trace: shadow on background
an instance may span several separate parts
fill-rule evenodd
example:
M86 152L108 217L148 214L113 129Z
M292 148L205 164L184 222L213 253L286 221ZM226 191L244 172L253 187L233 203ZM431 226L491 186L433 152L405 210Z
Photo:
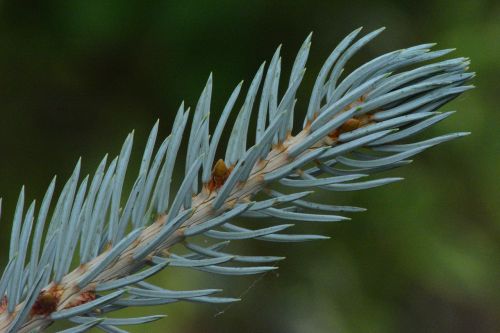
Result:
M352 216L354 221L326 226L310 226L308 230L332 235L331 241L292 245L273 245L250 242L238 245L240 252L286 255L279 272L251 278L227 278L176 270L167 270L154 280L170 288L224 287L226 295L243 296L243 301L228 307L186 304L132 311L128 313L168 313L168 319L129 330L133 332L310 332L500 332L500 269L499 144L497 102L500 71L500 3L495 1L456 1L452 0L407 2L393 0L369 1L305 1L283 2L266 0L249 2L161 1L61 1L30 2L2 1L0 7L0 194L4 199L0 253L2 266L6 260L11 219L19 189L26 183L28 198L41 198L54 173L65 180L79 156L84 157L84 172L91 173L105 153L117 154L124 138L131 129L136 129L136 162L153 122L160 117L162 136L169 134L174 113L182 99L193 107L210 71L214 73L213 125L233 87L243 78L248 83L262 61L270 58L278 44L284 43L283 61L286 74L303 39L314 30L312 51L298 109L304 113L305 100L323 60L343 36L362 24L368 31L385 25L388 30L353 59L351 68L382 52L426 42L437 42L440 48L458 47L455 56L471 56L476 88L442 110L460 110L453 117L428 132L428 136L460 130L472 131L474 135L423 153L411 166L389 173L407 178L405 182L359 193L321 194L323 200L367 207L369 211Z

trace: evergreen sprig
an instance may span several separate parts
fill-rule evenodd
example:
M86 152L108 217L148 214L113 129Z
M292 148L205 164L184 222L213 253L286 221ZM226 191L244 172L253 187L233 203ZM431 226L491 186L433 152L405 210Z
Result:
M13 220L9 259L0 282L0 332L26 332L43 330L57 320L70 320L75 326L63 332L82 332L94 326L106 332L123 332L117 326L147 323L163 317L107 318L108 313L128 307L163 304L185 301L208 303L228 303L238 299L215 296L221 290L213 289L181 291L167 290L144 281L167 266L178 266L217 274L236 275L257 274L276 269L274 263L284 258L273 256L248 256L224 252L223 248L232 240L255 239L274 242L300 242L329 238L321 235L284 233L294 224L281 224L255 229L244 228L234 223L236 217L274 218L298 222L336 222L348 219L336 214L362 211L362 208L318 203L306 199L313 188L331 191L355 191L392 183L402 178L361 179L382 171L409 164L411 157L433 146L469 134L462 131L416 142L406 140L452 114L436 112L438 108L473 87L465 84L475 75L467 72L470 60L461 58L429 62L447 54L452 50L431 51L432 44L424 44L383 54L345 75L343 69L349 59L384 29L376 30L356 40L361 29L357 29L342 40L329 56L318 74L311 93L303 126L296 134L293 130L296 94L304 75L312 37L307 37L297 55L284 94L280 97L281 56L279 47L267 67L262 64L251 82L227 142L224 159L215 160L222 134L229 129L228 118L235 108L242 89L242 82L232 92L211 136L208 128L213 81L210 76L195 108L188 133L189 108L181 104L174 121L172 133L155 149L159 124L155 124L148 139L138 174L131 191L124 196L123 187L133 143L133 132L127 136L119 155L108 163L107 155L100 163L94 175L80 179L80 160L58 197L54 199L55 177L37 210L35 201L26 205L24 186L20 193ZM182 138L188 136L184 179L176 191L170 189ZM248 142L249 122L255 112L257 121L254 143ZM203 246L193 241L197 235L218 241ZM171 248L180 244L187 250L177 255ZM284 194L276 189L276 183L288 191Z

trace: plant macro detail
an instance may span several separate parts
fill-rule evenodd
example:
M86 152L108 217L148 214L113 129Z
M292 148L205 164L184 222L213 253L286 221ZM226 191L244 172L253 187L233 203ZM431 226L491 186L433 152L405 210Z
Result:
M123 189L133 142L133 132L128 135L118 156L112 160L105 156L93 175L80 176L80 160L60 192L55 194L55 177L40 204L25 202L25 189L21 189L13 219L9 256L0 281L0 332L23 332L42 331L56 321L67 320L75 325L61 332L83 332L95 326L105 332L123 332L124 325L141 325L159 319L164 315L128 318L107 317L109 313L125 308L173 303L183 301L206 303L230 303L239 299L221 296L218 289L166 290L145 281L160 270L177 267L227 275L244 275L257 274L276 269L275 265L283 257L242 255L224 249L230 241L253 239L270 242L302 242L329 238L321 235L292 233L293 223L336 222L349 219L339 214L363 211L363 208L314 202L310 197L312 190L341 192L362 190L396 182L402 178L379 178L377 173L409 164L413 156L437 145L468 134L460 131L418 141L412 137L449 116L454 112L436 112L440 107L473 87L467 83L475 74L467 72L470 61L466 58L440 59L453 50L430 50L435 44L423 44L383 54L347 73L343 71L349 59L384 30L380 29L361 36L359 28L344 38L334 49L315 78L303 120L298 123L294 116L298 90L303 78L311 44L311 35L307 37L297 54L289 78L281 77L280 46L268 64L262 64L246 90L241 83L231 92L213 132L208 128L212 91L212 75L208 80L195 107L191 110L182 103L175 117L172 133L157 144L158 122L154 125L145 148L139 170L129 191ZM184 176L175 188L171 185L183 137L187 140ZM234 223L239 216L266 222L284 220L288 222L264 226L260 222L250 229ZM222 133L230 133L228 143L221 143ZM233 112L237 118L231 126L228 120ZM249 131L255 132L255 140L249 140Z

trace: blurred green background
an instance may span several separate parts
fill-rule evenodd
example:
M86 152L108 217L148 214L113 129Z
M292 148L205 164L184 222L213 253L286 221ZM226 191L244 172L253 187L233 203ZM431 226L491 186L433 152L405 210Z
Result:
M153 122L159 117L163 137L169 133L174 114L181 100L194 105L210 71L214 72L213 125L232 88L243 78L248 83L262 61L270 58L278 44L284 43L283 62L288 74L296 51L309 32L314 30L313 45L298 112L304 112L304 100L324 59L344 35L361 25L367 31L386 25L387 30L354 58L351 68L383 52L425 42L437 42L440 48L457 47L454 55L471 57L473 71L477 71L476 88L442 109L460 111L428 132L428 136L460 130L473 131L471 136L425 152L410 166L387 174L406 177L404 182L357 193L322 194L325 201L367 207L369 211L355 215L352 222L308 228L332 236L330 241L291 245L250 243L238 244L239 252L287 255L278 272L251 278L229 278L169 269L154 280L167 288L225 287L225 295L242 296L243 301L229 307L194 304L181 304L129 312L136 314L165 312L169 317L161 321L129 330L133 332L336 332L500 332L500 150L498 96L500 69L500 1L425 0L408 2L395 0L363 1L122 1L109 1L0 1L0 196L4 198L0 253L1 266L6 262L10 224L19 189L25 183L29 198L41 198L53 174L65 179L79 156L83 156L84 172L91 173L104 153L118 154L123 139L131 129L136 129L136 161Z

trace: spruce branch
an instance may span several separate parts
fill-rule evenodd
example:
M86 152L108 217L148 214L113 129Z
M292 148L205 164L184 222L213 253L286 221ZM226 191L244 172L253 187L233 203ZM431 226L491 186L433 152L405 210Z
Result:
M227 275L257 274L276 269L273 265L283 257L238 255L223 251L231 240L254 239L275 242L301 242L329 238L321 235L286 233L294 224L281 224L251 230L234 224L233 219L243 216L255 219L272 217L295 222L337 222L349 219L336 214L364 211L358 207L330 205L307 200L312 188L331 191L351 191L367 189L395 182L402 178L364 179L379 172L409 164L411 157L439 144L469 134L458 132L416 142L407 139L453 114L436 112L438 108L473 87L465 84L475 75L468 72L469 59L460 58L428 63L447 54L452 50L431 51L432 44L424 44L383 54L345 75L343 69L349 59L384 29L376 30L356 40L361 29L357 29L342 40L326 60L316 78L302 128L294 134L293 127L297 91L303 79L312 37L307 37L297 55L283 96L279 98L281 70L280 47L276 51L268 66L260 66L248 89L226 145L225 158L216 160L222 134L228 131L228 121L243 88L239 83L230 96L212 135L209 130L209 117L213 82L210 76L193 113L189 134L186 133L190 110L181 104L174 121L172 133L155 149L159 124L153 125L134 184L123 202L123 187L133 143L133 132L128 135L118 156L109 163L106 155L93 175L80 179L80 160L53 205L55 178L51 183L37 211L35 201L25 208L24 186L21 191L14 215L8 262L0 281L0 332L27 332L43 330L57 320L70 320L75 326L63 332L82 332L95 326L106 332L117 332L117 326L147 323L164 317L110 318L106 314L126 307L165 304L183 301L207 303L228 303L238 299L215 296L221 290L207 289L180 291L163 289L144 281L169 265ZM170 187L182 139L186 135L188 139L185 175L175 193ZM251 146L247 140L252 114L257 112L256 141ZM194 239L198 236L216 240L202 247ZM176 254L175 245L183 246L188 253ZM275 187L279 183L289 192L281 193ZM75 257L79 264L74 268L71 263Z

